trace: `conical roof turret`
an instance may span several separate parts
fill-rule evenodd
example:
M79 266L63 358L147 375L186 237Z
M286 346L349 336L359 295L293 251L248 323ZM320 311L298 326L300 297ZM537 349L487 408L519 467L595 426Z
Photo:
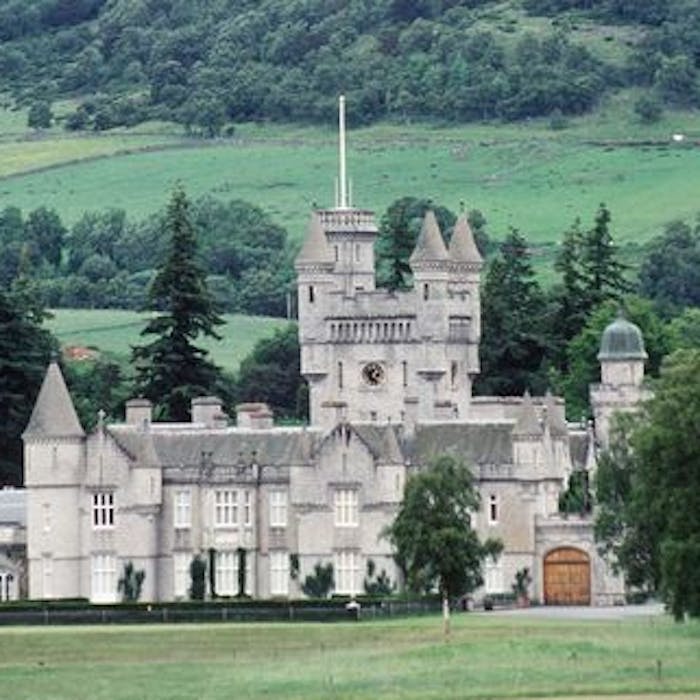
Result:
M514 437L530 437L534 436L541 437L542 431L539 420L530 395L529 391L526 391L524 395L515 426L512 433Z
M452 261L460 263L470 263L479 265L484 261L475 242L474 236L469 223L466 213L461 213L455 224L449 248L449 254Z
M605 328L601 338L600 350L597 357L598 361L607 360L646 360L648 356L645 349L644 341L641 331L638 326L628 320L623 311L619 310L616 319Z
M409 260L410 264L428 262L439 262L449 260L449 254L445 245L437 220L433 211L429 209L425 215L421 230L419 235L413 252Z
M63 376L56 359L52 359L43 381L28 424L23 434L23 438L31 437L54 438L63 437L80 438L85 436Z
M295 266L318 265L334 265L334 258L321 223L321 219L318 213L314 211L311 216L307 235L301 248L295 260Z

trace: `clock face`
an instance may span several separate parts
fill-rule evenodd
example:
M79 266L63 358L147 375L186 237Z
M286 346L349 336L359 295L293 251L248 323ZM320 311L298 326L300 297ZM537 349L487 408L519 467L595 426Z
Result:
M372 362L365 365L362 371L363 380L369 385L376 386L383 382L385 375L383 367L379 364L375 362Z

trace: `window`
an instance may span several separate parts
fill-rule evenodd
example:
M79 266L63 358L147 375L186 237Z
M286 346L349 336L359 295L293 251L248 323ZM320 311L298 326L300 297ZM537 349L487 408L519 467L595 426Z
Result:
M424 301L429 299L429 285L428 283L424 283L423 288L423 297Z
M504 593L503 570L501 562L494 562L490 559L486 560L485 567L484 585L486 594L500 593Z
M308 288L308 297L309 303L314 303L315 297L315 292L314 287L315 286L311 285Z
M114 602L117 598L117 582L116 557L110 554L97 554L92 556L91 563L91 576L92 580L91 593L91 601L96 602Z
M455 389L457 385L458 371L458 365L457 361L451 361L451 389Z
M349 595L355 595L358 591L359 556L356 551L350 550L342 550L336 552L334 557L335 587L335 593Z
M407 362L403 360L402 365L402 381L403 387L407 387L408 385L408 371Z
M496 494L491 494L489 498L489 524L494 525L498 523L498 498Z
M334 521L336 526L343 527L353 527L358 525L358 494L356 490L350 489L338 489L334 495Z
M337 366L338 370L338 374L337 378L338 384L338 389L342 389L343 387L343 364L342 362L338 362Z
M287 491L276 490L270 492L270 527L286 527L287 523Z
M361 253L361 248L360 244L355 243L355 259L356 261L360 261Z
M189 592L191 580L190 571L190 566L192 559L192 555L187 552L175 552L173 556L173 567L174 597L179 598L186 598Z
M93 494L93 503L92 507L93 519L93 527L97 529L110 528L114 526L114 494L111 492L98 492Z
M270 551L270 595L277 596L287 596L289 592L289 555L287 551Z
M250 490L243 490L243 522L244 526L248 527L252 527L252 494Z
M191 493L189 489L184 489L182 490L176 490L174 496L174 528L187 528L191 527Z
M217 490L215 493L215 527L236 527L238 524L238 492L235 490Z
M215 563L215 585L217 595L234 595L238 593L237 570L237 551L217 551Z
M238 595L238 576L239 554L237 550L216 551L215 568L215 585L217 595L226 596ZM252 580L251 576L252 568L251 562L252 556L250 551L246 551L245 562L245 569L246 573L245 580L245 593L252 596Z

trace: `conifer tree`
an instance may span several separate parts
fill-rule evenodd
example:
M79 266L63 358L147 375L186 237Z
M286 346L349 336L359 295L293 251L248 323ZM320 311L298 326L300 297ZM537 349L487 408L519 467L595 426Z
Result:
M137 390L157 406L157 416L174 421L189 421L191 398L207 394L227 394L227 389L220 369L207 359L207 351L193 344L201 335L221 339L214 329L223 322L207 289L205 274L197 259L196 235L189 216L189 203L182 187L177 185L167 208L164 225L171 238L166 259L158 271L149 291L150 307L159 313L150 320L140 335L156 337L151 343L133 348L133 357L137 371Z
M520 395L528 388L536 393L544 390L544 380L539 376L545 352L542 317L545 301L529 261L529 253L525 238L516 230L512 230L501 245L499 254L491 263L484 283L482 312L481 373L474 388L479 394Z
M51 335L36 322L29 309L24 308L9 294L0 289L0 484L22 485L22 451L21 434L27 423L54 345Z

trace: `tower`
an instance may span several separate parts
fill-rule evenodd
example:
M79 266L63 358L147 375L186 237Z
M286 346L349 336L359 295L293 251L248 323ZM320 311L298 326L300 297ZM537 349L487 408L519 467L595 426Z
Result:
M85 467L85 434L80 423L57 361L52 360L46 373L27 427L23 434L24 445L25 483L27 490L27 550L30 598L49 598L72 597L80 590L80 517L80 496Z
M607 446L609 439L610 423L613 413L633 411L649 393L643 388L644 366L647 357L642 334L639 328L625 318L624 314L621 310L617 318L606 327L601 337L600 349L597 357L601 367L601 384L591 385L590 394L591 405L594 413L596 439L601 445Z

